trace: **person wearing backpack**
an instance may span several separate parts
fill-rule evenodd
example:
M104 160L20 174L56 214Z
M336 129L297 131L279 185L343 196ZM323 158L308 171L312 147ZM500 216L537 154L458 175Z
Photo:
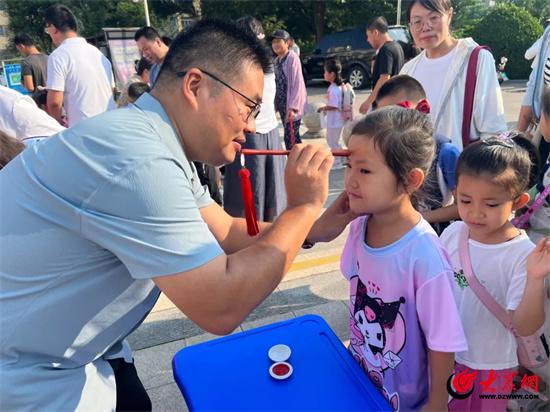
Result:
M326 136L329 147L334 150L341 149L340 141L342 130L346 123L353 119L353 104L355 95L351 86L343 81L342 76L342 65L338 60L330 59L325 62L324 69L324 80L330 83L327 93L327 104L317 110L326 115L327 132ZM344 158L336 158L332 169L340 169L344 167Z
M541 364L549 358L544 348L537 352L536 361L525 357L525 341L529 339L540 346L544 346L544 337L540 330L544 320L544 279L550 272L550 238L542 238L535 247L524 231L514 226L510 220L511 213L525 206L529 199L527 192L531 171L531 158L526 146L530 141L520 136L502 135L470 144L460 155L457 166L457 190L458 211L462 221L451 224L442 234L441 241L448 251L454 272L453 291L468 343L468 350L456 353L455 377L462 372L475 378L462 393L455 392L448 411L505 411L509 395L514 388L512 380L517 374L518 365ZM492 399L483 394L498 394ZM470 388L473 392L468 396L459 396L468 393Z

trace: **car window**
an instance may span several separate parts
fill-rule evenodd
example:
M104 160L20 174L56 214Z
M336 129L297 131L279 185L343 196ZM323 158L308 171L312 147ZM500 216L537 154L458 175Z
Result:
M406 43L410 43L410 39L408 34L406 30L403 28L397 27L399 28L390 28L389 31L390 36L393 40L397 41L401 41Z
M321 50L322 55L328 52L345 51L349 45L351 50L371 48L367 41L366 34L363 28L355 28L357 29L343 31L329 34L321 38L316 48Z

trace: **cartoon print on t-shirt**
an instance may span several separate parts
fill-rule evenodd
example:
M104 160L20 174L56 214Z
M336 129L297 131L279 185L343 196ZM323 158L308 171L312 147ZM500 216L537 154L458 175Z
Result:
M357 275L351 279L352 299L351 303L352 311L350 319L351 338L350 343L351 352L372 380L388 400L394 410L398 410L399 406L398 393L389 394L383 386L383 371L389 368L396 369L402 361L399 355L405 344L406 334L404 319L399 310L401 304L405 303L405 297L400 297L394 302L385 302L377 296L380 291L380 287L368 280L366 286Z

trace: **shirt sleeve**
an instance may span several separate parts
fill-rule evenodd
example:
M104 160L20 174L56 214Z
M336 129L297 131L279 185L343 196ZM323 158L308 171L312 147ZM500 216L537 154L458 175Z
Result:
M458 352L467 350L467 343L452 291L451 280L453 273L449 270L441 273L435 277L429 280L418 289L416 295L416 306L420 325L425 336L427 345L430 350L441 352Z
M188 179L180 166L170 158L160 158L136 165L114 177L109 183L100 188L96 192L82 207L81 230L87 238L115 254L128 269L133 278L144 279L191 270L208 262L224 252L221 248L201 216L198 203L204 203L204 189Z
M349 280L358 274L357 266L358 262L357 252L356 251L357 245L361 240L364 217L361 217L354 220L350 225L349 233L342 252L340 265L341 271L345 278Z
M300 117L303 112L306 96L306 91L299 57L294 53L289 53L286 61L287 67L286 73L288 86L287 91L287 110L292 109L297 110Z
M460 154L460 150L454 145L450 143L443 143L440 152L439 157L439 161L441 169L447 188L451 191L456 188L456 177L455 175L458 158Z
M32 75L32 72L31 67L28 61L26 59L21 62L21 75L24 76Z
M389 48L384 46L380 50L378 54L377 61L377 67L378 75L391 74L394 62L394 57Z
M493 135L507 130L502 96L495 69L495 62L491 53L486 50L481 50L479 56L477 72L477 79L474 98L474 105L472 119L473 123L472 132L477 135L483 140Z
M47 89L50 90L61 91L65 91L66 68L64 60L60 54L53 54L48 57L47 72Z
M540 50L542 40L542 36L541 36L527 49L524 56L526 60L531 60L535 58L539 52Z

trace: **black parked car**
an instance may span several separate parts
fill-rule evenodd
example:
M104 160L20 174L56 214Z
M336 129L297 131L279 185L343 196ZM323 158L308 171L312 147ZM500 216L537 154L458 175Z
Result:
M316 46L313 53L301 56L303 74L306 81L314 79L323 79L324 63L327 58L338 58L342 64L344 76L355 89L365 88L371 86L371 78L372 62L376 52L367 41L366 31L364 27L357 27L349 30L333 33L323 36ZM407 60L417 55L408 30L405 26L389 26L389 33L392 39L398 41L404 49L405 59Z

